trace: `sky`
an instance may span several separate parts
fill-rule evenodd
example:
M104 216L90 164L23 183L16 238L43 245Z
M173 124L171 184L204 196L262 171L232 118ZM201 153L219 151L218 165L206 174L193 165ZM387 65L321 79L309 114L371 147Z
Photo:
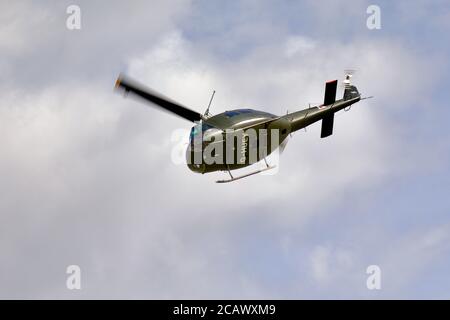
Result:
M114 1L23 1L11 3L1 0L0 11L0 299L450 299L450 167L450 139L448 102L450 7L448 1L269 1ZM179 134L186 136L192 124L116 93L112 86L121 72L200 112L205 112L212 90L217 91L210 111L214 114L237 108L253 108L281 115L322 102L326 80L343 79L345 68L357 70L352 80L363 96L373 96L336 115L333 136L320 140L320 123L293 134L273 174L261 174L227 184L217 184L213 181L226 178L226 173L196 174L175 160ZM81 290L69 290L66 285L69 265L79 265L81 272ZM81 10L81 30L67 29L67 7L76 4ZM381 271L381 289L367 289L367 267L375 264ZM378 5L381 11L381 29L367 29L368 5Z

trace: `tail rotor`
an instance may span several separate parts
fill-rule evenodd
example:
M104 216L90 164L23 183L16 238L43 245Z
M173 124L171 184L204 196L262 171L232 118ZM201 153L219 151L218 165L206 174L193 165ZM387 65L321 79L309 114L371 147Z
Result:
M352 69L348 69L344 70L345 77L343 83L344 89L350 86L351 86L351 80L353 76L356 72L356 70Z

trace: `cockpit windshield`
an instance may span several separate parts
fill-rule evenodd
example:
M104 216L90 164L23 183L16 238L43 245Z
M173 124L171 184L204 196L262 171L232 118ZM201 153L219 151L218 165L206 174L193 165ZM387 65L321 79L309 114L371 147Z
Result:
M206 123L201 123L203 124L198 124L195 126L191 128L190 137L190 141L192 141L195 136L200 133L202 133L202 134L209 129L214 128L216 127Z

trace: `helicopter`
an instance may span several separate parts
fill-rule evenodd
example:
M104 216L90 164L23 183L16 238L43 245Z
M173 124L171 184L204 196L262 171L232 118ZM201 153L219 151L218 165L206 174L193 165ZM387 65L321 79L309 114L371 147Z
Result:
M325 83L325 91L323 104L279 116L263 111L251 109L235 109L212 115L209 110L216 91L213 92L206 111L202 114L168 98L128 77L120 74L115 83L115 89L123 92L125 97L130 94L196 124L190 130L189 142L186 152L186 164L191 171L202 174L220 171L228 172L230 178L216 181L218 183L225 183L235 181L274 168L274 166L268 164L266 157L276 150L283 151L290 136L295 132L321 120L321 138L326 138L333 134L334 114L343 109L348 110L350 106L362 100L372 98L368 97L362 98L356 87L350 82L353 75L353 70L346 70L345 74L343 98L336 100L336 95L338 80L332 80ZM233 176L231 171L252 165L262 160L265 162L265 167L240 176Z

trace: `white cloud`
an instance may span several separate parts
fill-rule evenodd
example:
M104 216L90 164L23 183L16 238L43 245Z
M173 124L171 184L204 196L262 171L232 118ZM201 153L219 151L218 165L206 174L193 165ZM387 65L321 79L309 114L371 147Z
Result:
M296 54L304 54L314 49L316 46L314 41L308 38L300 36L294 36L289 38L288 39L286 45L286 53L287 57L291 57Z
M329 276L330 270L329 271L330 265L330 253L328 248L320 246L315 249L312 255L311 260L312 269L313 275L316 280L321 283L325 282Z
M42 24L50 19L48 12L37 6L30 6L25 3L19 3L12 5L3 3L0 7L0 19L2 22L2 27L0 31L0 50L5 54L12 54L17 55L21 54L25 51L29 50L35 46L38 39L35 37L29 37L30 33L28 27L30 25Z
M420 284L421 279L420 275L428 268L443 258L443 255L450 249L449 244L450 229L448 225L443 225L430 228L425 228L412 232L404 237L400 240L390 239L389 243L385 252L381 252L378 258L382 267L390 295L393 297L405 287L415 284Z

